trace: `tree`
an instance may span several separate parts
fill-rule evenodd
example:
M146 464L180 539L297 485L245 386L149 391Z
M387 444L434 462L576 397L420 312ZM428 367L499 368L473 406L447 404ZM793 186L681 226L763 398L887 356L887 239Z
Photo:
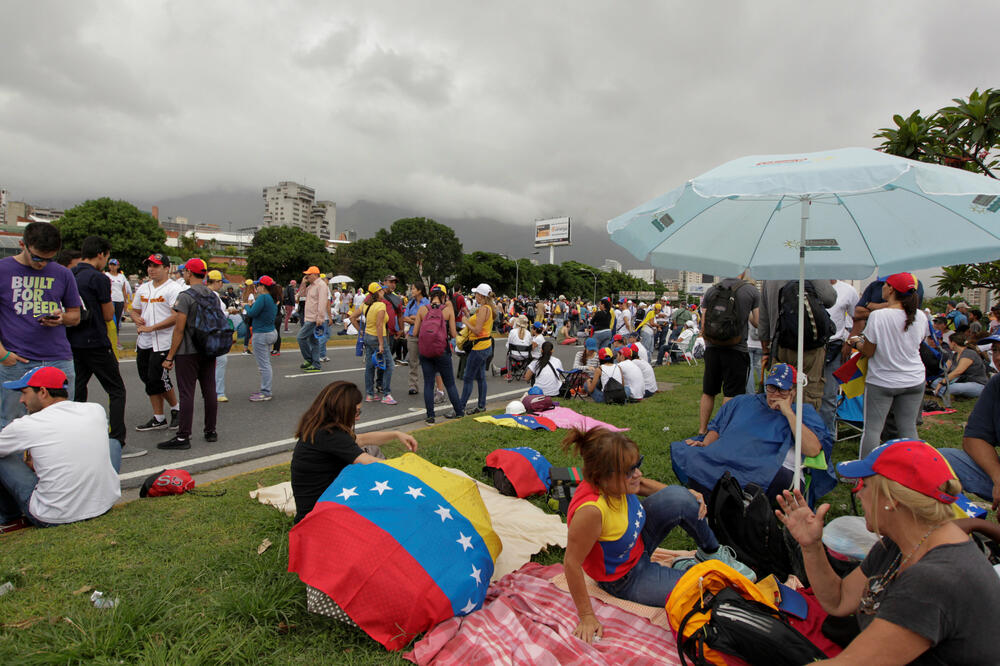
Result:
M401 284L405 284L410 275L404 267L405 263L399 253L388 248L377 238L360 239L353 243L339 246L333 256L333 270L348 275L354 279L357 286L364 288L370 282L381 282L388 274L395 274L399 279Z
M938 291L950 295L959 293L971 288L985 288L992 291L1000 291L1000 262L989 262L980 264L965 264L953 266L943 267L942 274L937 275L936 287Z
M388 230L380 229L375 236L386 248L396 251L403 260L403 264L395 268L401 270L414 277L419 276L426 285L431 278L439 280L458 274L462 259L462 245L451 228L424 217L397 219Z
M142 272L144 260L152 253L166 251L166 235L152 216L126 201L117 201L105 197L87 201L66 211L62 218L53 223L60 231L64 247L79 249L84 239L92 235L102 236L112 244L112 256L120 260L121 270L127 274Z
M315 265L323 272L330 272L334 264L333 257L326 249L325 244L321 239L297 227L285 226L260 228L254 235L250 249L247 255L247 274L254 276L268 275L279 282L284 283L291 279L301 279L302 272L310 266Z
M195 232L192 231L190 234L183 234L178 237L179 243L179 252L181 259L185 261L190 258L197 256L201 253L201 249L198 244Z

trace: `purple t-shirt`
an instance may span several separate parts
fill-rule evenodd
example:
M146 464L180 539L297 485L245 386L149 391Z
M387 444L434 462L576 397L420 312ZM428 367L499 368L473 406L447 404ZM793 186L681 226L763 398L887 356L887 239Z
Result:
M41 325L40 316L58 309L79 308L81 304L75 279L70 270L54 262L49 262L41 271L22 265L11 256L0 260L0 339L6 349L29 360L44 361L67 360L73 357L64 326L49 327Z

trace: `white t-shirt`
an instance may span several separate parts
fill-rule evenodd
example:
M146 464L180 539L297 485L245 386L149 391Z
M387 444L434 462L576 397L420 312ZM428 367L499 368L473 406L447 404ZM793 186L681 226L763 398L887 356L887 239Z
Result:
M650 359L649 351L647 349L641 342L635 341L634 343L638 349L638 358L643 360L647 363L649 363Z
M633 359L632 362L642 371L644 390L647 392L655 393L658 389L657 382L653 368L649 362L641 359Z
M534 378L534 385L542 390L545 395L550 396L557 396L562 384L562 379L558 372L564 370L560 360L557 357L552 356L547 364L539 371L537 360L531 362L528 369L531 371Z
M919 346L927 330L926 314L917 309L914 320L907 331L903 331L907 314L903 310L889 307L873 311L870 315L863 335L877 347L874 355L869 359L866 382L884 388L908 388L923 383L925 379L925 369L919 354Z
M365 294L362 290L358 290L353 298L353 306L356 311L359 308L363 305L365 298Z
M641 399L644 394L644 388L645 384L642 371L637 364L630 360L622 360L617 363L624 376L624 385L633 399Z
M624 376L621 368L616 365L618 364L600 364L601 373L600 380L602 392L604 390L609 379L613 378L615 379L624 385Z
M538 359L541 355L541 348L545 341L545 337L541 334L539 334L532 338L532 343L536 344L535 348L531 351L531 358Z
M111 302L125 302L125 293L132 293L126 276L121 271L117 275L113 275L109 272L105 272L111 283Z
M519 331L518 329L512 329L508 335L507 344L507 348L512 359L521 360L528 358L530 355L530 351L512 351L509 346L513 345L525 346L529 347L532 343L531 335L524 329L519 330L523 337L518 337Z
M120 497L120 482L110 460L107 418L103 407L95 403L81 403L63 400L37 412L16 419L0 432L0 455L4 456L28 450L31 454L38 481L29 501L29 510L36 519L49 523L68 523L88 519L105 513Z
M171 316L173 307L179 294L186 289L172 280L167 280L157 288L151 280L144 283L137 288L132 303L132 309L139 311L141 317L147 326L152 326ZM169 350L173 330L172 326L152 332L145 332L138 335L137 346L142 349L152 349L157 352Z
M830 340L846 340L853 325L853 314L859 298L859 294L853 286L846 282L839 280L833 284L837 297L835 304L826 309L837 331L831 336Z
M625 335L631 328L632 315L630 311L626 309L627 310L617 310L615 313L614 334L618 334Z

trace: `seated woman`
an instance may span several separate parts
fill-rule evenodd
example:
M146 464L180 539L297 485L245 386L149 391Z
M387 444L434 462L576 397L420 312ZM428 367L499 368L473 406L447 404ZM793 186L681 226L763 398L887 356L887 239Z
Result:
M541 356L530 364L525 374L525 378L528 382L542 390L544 395L555 397L559 395L563 382L562 376L563 368L561 361L552 354L554 347L552 341L545 341L541 348Z
M592 376L599 364L597 354L598 347L595 339L591 337L585 341L584 348L575 354L573 362L573 369L579 369L585 372L588 376Z
M411 435L398 431L383 431L355 434L354 427L361 413L362 394L355 384L344 381L336 381L323 388L300 418L295 435L298 439L294 449L291 465L291 486L296 505L296 524L311 511L322 494L346 466L353 463L367 464L377 462L377 458L363 451L360 447L385 444L397 439L403 443L408 451L416 452L418 443Z
M988 364L989 360L979 350L976 344L967 338L967 334L956 332L949 337L948 344L954 354L954 359L948 362L947 375L935 381L932 386L936 397L943 395L947 380L947 390L952 396L961 397L978 397L982 392L989 378Z
M583 481L579 485L567 511L568 539L564 560L566 580L580 618L573 634L589 643L603 634L603 627L596 617L586 590L585 572L608 594L642 604L661 607L684 571L698 561L718 558L753 580L753 572L737 561L730 547L720 546L705 517L707 510L701 494L678 486L671 486L643 477L640 469L643 459L636 444L623 433L595 427L587 432L572 429L563 442L564 450L574 449L583 459ZM651 562L651 555L673 528L679 525L698 545L697 556L676 561L674 567Z
M794 446L796 369L789 364L778 364L772 368L765 380L765 393L736 396L724 404L710 423L705 438L673 442L671 446L672 466L681 482L708 493L727 470L744 486L752 482L765 489L765 494L772 499L791 486L795 467ZM811 457L825 452L827 461L832 460L832 438L815 408L807 404L803 406L802 457ZM810 498L820 497L837 485L829 465L825 470L813 470Z
M607 401L624 403L626 399L624 391L624 373L617 365L614 351L609 347L605 347L598 350L597 355L600 364L595 368L592 376L585 389L595 402L602 403L606 401L605 392L609 380L614 379L620 386L620 399L612 400L609 396Z
M833 662L849 664L982 664L998 662L995 641L983 619L994 617L1000 608L1000 580L981 551L955 521L952 506L962 488L941 454L926 443L918 440L894 440L875 449L862 460L840 463L837 469L842 476L859 479L856 491L862 505L868 529L882 536L859 567L842 579L832 569L822 542L823 518L830 507L825 503L814 514L799 493L784 492L777 515L801 547L805 569L815 596L827 614L843 617L856 613L861 632Z

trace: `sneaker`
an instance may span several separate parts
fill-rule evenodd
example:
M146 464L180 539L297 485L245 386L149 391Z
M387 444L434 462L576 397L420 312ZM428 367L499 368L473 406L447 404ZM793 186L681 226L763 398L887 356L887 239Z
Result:
M381 401L383 405L384 404L391 405L395 405L399 403L389 394L385 394Z
M719 549L714 554L708 554L699 548L696 554L695 559L700 562L712 559L717 560L731 567L747 578L752 582L756 582L756 574L747 566L736 559L736 555L733 549L727 545L720 545Z
M307 362L303 362L300 366L300 369L306 369L312 367L312 365L310 362L306 361Z
M429 425L431 425L435 423L435 417L431 416L433 417L429 417L425 418L425 423Z
M0 524L0 534L4 534L31 527L33 526L26 518L20 517L8 523Z
M309 373L321 372L322 368L318 366L310 365L310 366L303 369L304 372Z
M157 444L157 449L173 450L190 449L191 445L189 439L181 439L175 436L175 437L167 441Z
M280 351L272 350L270 353L271 356L280 356Z
M472 415L485 411L477 406L470 409L466 409L464 413L466 414L464 415Z
M171 417L169 425L169 429L175 429L179 428L179 409L171 409Z
M144 456L148 454L148 451L144 449L136 449L131 446L127 448L123 448L121 455L122 460Z
M365 398L365 402L375 402L376 400L375 396L371 395L367 395Z
M450 420L451 419L457 419L461 418L465 415L463 414L457 413L453 411L446 414L445 413L445 418Z
M229 400L227 396L223 395L217 397L217 402L228 402Z
M329 357L324 355L320 360L320 362L329 362L330 360L330 358Z
M159 421L153 416L148 422L135 426L136 431L146 431L159 429L168 427L168 424L166 420Z
M205 432L204 437L207 442L218 442L218 434L214 430L210 432Z
M418 394L418 390L414 388L412 388L408 390L408 394L411 395L416 395Z
M253 402L257 402L268 401L272 399L272 396L269 394L264 394L260 392L256 392L249 396L249 400Z
M252 350L249 348L245 348L242 353L249 355L252 354Z

